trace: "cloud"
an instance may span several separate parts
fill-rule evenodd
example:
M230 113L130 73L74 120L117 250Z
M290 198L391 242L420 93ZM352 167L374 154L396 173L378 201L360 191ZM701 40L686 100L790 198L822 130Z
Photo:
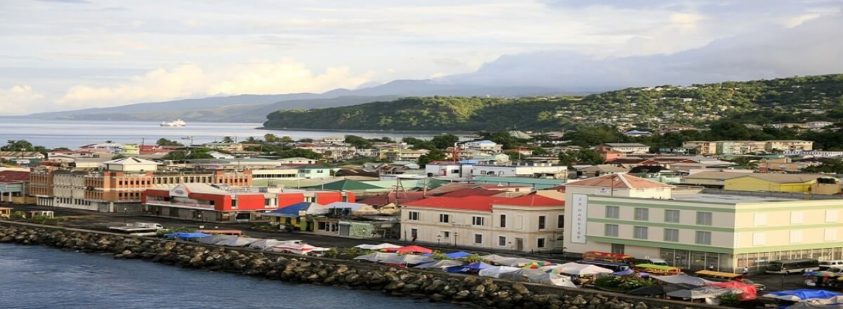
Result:
M157 101L202 96L252 94L273 94L303 92L319 92L337 88L352 88L368 82L371 78L371 73L355 74L347 67L330 67L321 72L315 72L303 64L289 59L276 62L263 61L219 67L206 68L195 64L185 64L166 69L161 68L130 78L128 82L113 86L96 86L80 85L72 87L56 102L64 108L75 108L93 106L110 106L127 103Z
M44 95L41 94L34 91L30 85L15 85L8 89L0 89L0 108L3 112L3 114L21 114L29 112L29 106L33 104L43 103Z

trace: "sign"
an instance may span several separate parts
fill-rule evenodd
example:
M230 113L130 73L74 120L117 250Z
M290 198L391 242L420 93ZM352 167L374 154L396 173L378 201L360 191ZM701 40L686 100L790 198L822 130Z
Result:
M587 220L587 216L588 196L584 194L573 194L572 209L572 224L570 238L572 243L586 244Z

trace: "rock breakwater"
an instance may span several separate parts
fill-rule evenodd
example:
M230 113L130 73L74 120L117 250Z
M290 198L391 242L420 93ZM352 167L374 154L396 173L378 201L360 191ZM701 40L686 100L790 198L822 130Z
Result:
M379 290L389 295L423 298L438 302L450 302L486 308L687 308L708 306L654 299L628 297L615 294L585 290L565 289L512 282L474 276L454 275L443 273L394 268L360 262L270 253L237 248L230 248L154 238L136 237L91 231L6 222L0 222L0 242L27 245L40 245L92 253L111 253L117 259L140 259L182 267L234 273L292 282L347 287L359 289Z

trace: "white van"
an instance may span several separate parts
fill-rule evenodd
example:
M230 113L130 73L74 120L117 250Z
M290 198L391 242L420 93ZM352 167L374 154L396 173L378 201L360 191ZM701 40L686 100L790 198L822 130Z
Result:
M824 261L820 261L819 264L819 269L822 270L826 270L833 267L834 268L843 268L843 260L828 260Z

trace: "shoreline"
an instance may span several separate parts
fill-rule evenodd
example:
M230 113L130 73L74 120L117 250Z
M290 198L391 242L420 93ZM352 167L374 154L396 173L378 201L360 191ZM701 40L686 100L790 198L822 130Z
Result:
M40 245L89 253L111 253L115 259L139 259L175 266L248 275L289 282L372 290L381 290L385 295L426 299L430 301L488 308L580 308L596 305L603 308L717 308L712 306L650 298L644 298L612 293L521 283L468 275L460 275L412 269L402 269L355 261L265 252L252 249L226 247L148 237L137 237L97 231L6 221L0 221L0 243L15 243L23 245Z
M369 133L374 134L378 133L399 134L411 134L415 133L420 134L436 134L436 135L448 133L456 135L464 135L475 134L479 131L446 130L386 130L344 129L319 129L297 128L269 128L261 126L262 127L256 127L257 130L276 131L292 131L315 132L342 132L365 133Z

